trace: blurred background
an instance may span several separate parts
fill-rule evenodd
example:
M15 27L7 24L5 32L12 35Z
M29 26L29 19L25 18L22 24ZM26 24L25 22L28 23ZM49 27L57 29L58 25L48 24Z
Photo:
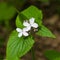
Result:
M13 29L14 30L16 28L15 23L16 15L17 17L18 13L29 7L30 5L34 5L35 6L42 10L43 14L43 20L42 20L44 25L50 29L56 36L56 39L49 38L36 36L35 38L36 42L34 46L35 50L35 56L36 60L48 60L44 55L44 51L47 50L51 50L52 49L53 50L60 51L60 0L0 0L0 60L3 60L5 58L6 54L6 46L8 39L9 35ZM22 60L32 60L31 57L31 53L29 52L24 56L23 55Z

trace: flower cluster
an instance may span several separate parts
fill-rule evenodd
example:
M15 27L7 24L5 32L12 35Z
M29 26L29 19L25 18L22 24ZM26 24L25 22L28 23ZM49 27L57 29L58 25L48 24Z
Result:
M19 34L18 33L18 37L24 36L28 36L29 35L28 32L29 30L30 32L31 28L38 28L38 24L36 23L35 22L35 18L31 18L31 19L28 20L30 21L25 21L24 20L23 25L26 27L22 29L18 28L16 28L16 30Z

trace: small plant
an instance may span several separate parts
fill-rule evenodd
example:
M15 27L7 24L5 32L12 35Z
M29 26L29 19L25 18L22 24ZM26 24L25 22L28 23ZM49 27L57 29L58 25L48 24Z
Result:
M18 33L19 31L18 37L21 37L22 35L26 36L30 35L26 32L31 31L32 26L34 28L32 29L37 28L38 28L38 24L33 22L35 21L34 20L36 19L32 18L29 20L29 24L28 21L24 21L23 24L25 27L22 29L18 28L16 29ZM33 32L34 32L34 31L33 30Z
M44 37L48 37L55 38L55 37L50 31L50 30L43 25L42 22L43 15L41 9L40 11L37 7L33 6L31 6L29 7L23 11L19 13L19 14L16 19L16 29L13 31L12 32L10 36L7 44L6 55L6 59L9 60L20 60L22 56L26 54L33 46L35 42L34 39L34 35L32 34L34 34Z

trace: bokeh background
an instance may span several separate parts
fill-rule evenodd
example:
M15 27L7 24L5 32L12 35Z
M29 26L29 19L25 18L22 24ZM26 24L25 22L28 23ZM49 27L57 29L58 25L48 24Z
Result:
M35 56L36 60L48 60L44 55L44 51L49 50L55 50L60 52L60 0L0 0L0 60L1 60L5 59L6 53L6 47L9 36L10 33L12 33L10 32L16 28L15 22L16 18L16 17L18 14L20 12L27 8L31 5L33 5L42 10L43 14L43 19L42 20L44 25L47 27L55 34L56 38L56 39L49 38L45 37L36 36L35 39L36 42L34 46L35 52ZM31 57L31 52L29 51L26 55L22 57L22 60L32 60Z

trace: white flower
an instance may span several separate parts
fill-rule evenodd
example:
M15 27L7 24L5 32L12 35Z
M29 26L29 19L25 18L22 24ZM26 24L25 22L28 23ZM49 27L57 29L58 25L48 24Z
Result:
M18 37L24 36L28 36L29 34L27 32L27 28L19 29L21 28L16 28L16 30L18 33Z
M37 28L38 28L38 24L34 22L35 20L35 18L31 18L30 20L29 18L29 24L28 21L24 21L23 24L26 28L27 26L27 30L30 30L32 28L30 27Z

